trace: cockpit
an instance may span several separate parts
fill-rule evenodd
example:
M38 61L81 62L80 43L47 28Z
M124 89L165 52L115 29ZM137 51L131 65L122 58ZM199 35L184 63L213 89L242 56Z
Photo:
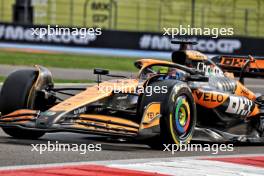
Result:
M141 70L139 77L139 79L143 81L155 76L162 80L163 79L173 79L180 80L184 81L187 75L187 73L186 72L172 66L168 65L164 66L156 65L152 65L150 66L145 68Z

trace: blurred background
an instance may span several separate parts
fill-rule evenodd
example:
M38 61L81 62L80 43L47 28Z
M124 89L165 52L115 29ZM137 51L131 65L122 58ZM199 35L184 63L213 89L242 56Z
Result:
M97 66L120 71L135 71L132 62L140 57L149 58L170 59L172 50L177 50L178 48L170 44L171 36L163 36L164 28L184 26L207 28L234 28L234 36L222 36L214 40L209 36L183 36L185 38L197 41L198 45L193 48L207 54L209 57L217 55L243 55L264 56L264 0L0 0L0 75L6 76L5 70L6 66L1 69L1 65L19 65L27 66L35 64L41 64L45 66L54 68L91 69ZM76 27L80 28L99 27L103 29L103 34L80 42L75 36L53 36L39 39L30 35L31 28L42 27L46 27L48 25L63 27ZM59 78L65 78L64 74L55 74ZM85 80L86 77L77 74L76 79L80 77ZM72 73L71 79L75 78Z
M113 30L137 31L158 32L162 31L163 27L176 27L180 25L190 25L193 27L233 27L236 35L264 37L264 0L0 0L0 22L22 22L36 24L44 24L86 27L100 27Z

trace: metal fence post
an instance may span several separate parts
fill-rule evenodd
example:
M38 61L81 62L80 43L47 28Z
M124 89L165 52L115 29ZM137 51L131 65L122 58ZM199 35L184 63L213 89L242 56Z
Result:
M23 16L24 17L23 21L24 25L26 23L28 23L28 0L25 0L24 3L24 9L26 9Z
M70 25L72 26L73 25L73 21L74 9L74 4L73 0L70 0Z
M195 27L195 10L196 0L192 0L191 3L191 8L192 6L191 13L191 27Z
M117 27L118 11L118 6L116 0L113 1L114 7L114 29L118 28Z
M113 0L110 0L110 8L108 14L109 15L108 26L109 29L112 29L112 18L113 14L112 16L113 10Z
M140 22L140 4L138 0L136 4L137 14L137 15L136 19L137 17L136 22L136 26L137 30L141 29L139 28Z
M1 21L4 21L4 0L1 0Z
M204 28L205 24L205 18L204 20L205 16L205 7L202 7L201 10L201 27Z
M159 16L158 21L159 19L158 24L158 31L162 30L161 29L162 15L162 1L164 0L160 0L159 7Z
M48 0L48 5L47 3L48 8L47 6L48 13L47 18L47 23L50 24L51 22L51 11L52 13L51 8L51 0Z
M248 33L248 17L249 13L248 15L248 9L245 9L245 14L244 18L245 16L244 23L244 31L247 36Z
M116 29L116 25L118 24L116 24L117 16L117 2L114 0L110 0L110 4L109 15L109 29Z
M258 2L257 16L257 28L256 26L257 30L256 29L257 33L257 36L260 36L259 29L260 31L260 23L261 17L260 13L261 9L261 4L260 0L258 0L257 4Z
M87 23L86 24L87 18L87 5L89 4L90 0L86 0L84 4L84 8L83 17L83 27L86 27Z

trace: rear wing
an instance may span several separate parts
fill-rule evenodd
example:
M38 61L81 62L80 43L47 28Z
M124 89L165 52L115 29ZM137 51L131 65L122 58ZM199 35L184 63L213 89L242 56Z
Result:
M234 73L235 76L240 76L243 68L248 61L248 64L243 73L244 77L255 78L264 78L264 57L254 57L254 58L251 56L217 56L210 59L215 63L224 71L230 72Z

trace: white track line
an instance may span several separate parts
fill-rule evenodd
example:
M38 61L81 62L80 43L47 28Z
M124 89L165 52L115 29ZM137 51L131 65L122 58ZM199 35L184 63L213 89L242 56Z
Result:
M161 174L164 174L180 176L191 176L189 175L198 176L203 176L207 175L214 176L264 176L264 168L260 168L256 167L243 165L213 161L193 159L171 159L170 161L164 162L156 162L154 161L145 163L127 164L113 164L108 166L112 167L140 171L153 172Z

